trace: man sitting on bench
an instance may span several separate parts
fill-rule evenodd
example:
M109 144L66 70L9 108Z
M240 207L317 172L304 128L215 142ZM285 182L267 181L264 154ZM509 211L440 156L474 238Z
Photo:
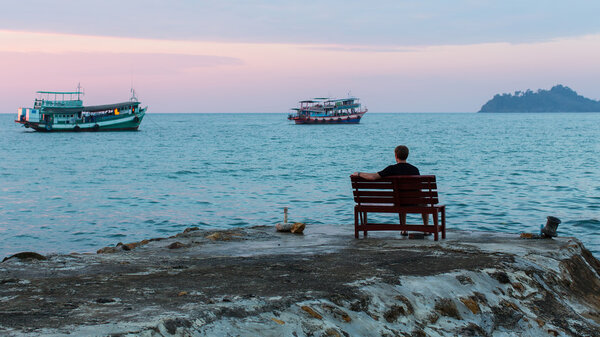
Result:
M400 145L394 149L396 164L387 166L386 168L381 171L376 173L358 172L354 172L351 176L356 176L368 180L377 180L388 176L405 175L420 175L418 168L406 162L409 152L408 146ZM428 225L428 214L422 214L423 224ZM406 214L403 214L401 223L406 225ZM408 233L404 232L401 234L405 235Z
M377 180L381 178L393 175L420 175L418 168L406 162L409 153L409 149L404 145L399 145L394 149L395 155L396 164L387 166L386 168L381 171L377 173L356 172L351 175L356 176L363 178L367 180Z

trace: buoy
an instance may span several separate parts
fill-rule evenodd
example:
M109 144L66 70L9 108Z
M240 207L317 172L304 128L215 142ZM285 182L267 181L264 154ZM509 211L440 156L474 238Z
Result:
M97 124L96 123L93 127L94 132L95 131L98 131L99 129L99 125Z
M138 121L139 123L139 117L137 116L135 116L133 120L133 121L137 123Z

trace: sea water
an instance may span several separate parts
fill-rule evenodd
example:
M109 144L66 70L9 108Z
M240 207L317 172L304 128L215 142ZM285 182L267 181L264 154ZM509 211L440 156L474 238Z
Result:
M559 236L577 236L598 257L600 249L600 113L580 114L488 114L458 113L388 114L368 113L358 125L294 125L282 114L156 114L148 113L138 132L60 133L38 133L14 124L14 115L0 114L0 257L21 251L47 253L92 252L104 246L172 235L192 226L214 229L259 225L273 225L283 219L283 207L289 207L290 220L306 222L311 225L330 224L353 227L353 202L349 176L353 171L376 172L394 162L394 147L403 143L410 148L409 162L417 166L423 174L437 175L441 203L447 204L447 225L450 229L537 233L549 215L560 217Z

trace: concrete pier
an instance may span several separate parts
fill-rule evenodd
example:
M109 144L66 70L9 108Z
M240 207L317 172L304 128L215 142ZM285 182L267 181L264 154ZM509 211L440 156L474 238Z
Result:
M10 258L0 264L0 335L141 336L503 336L600 336L600 263L574 238L563 237L543 240L520 239L518 234L478 233L449 230L447 239L435 242L429 236L422 240L410 240L396 232L370 233L368 239L354 239L352 225L307 225L303 235L276 232L273 226L220 231L210 231L191 228L170 238L146 240L102 249L96 254L49 255L46 260Z

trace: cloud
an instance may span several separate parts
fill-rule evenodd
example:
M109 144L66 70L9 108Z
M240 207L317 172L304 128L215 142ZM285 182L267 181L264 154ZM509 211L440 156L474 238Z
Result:
M372 53L402 53L417 52L422 50L422 48L412 47L404 47L382 46L349 46L337 45L333 46L329 45L314 45L310 46L304 47L305 49L322 51L345 52Z
M155 75L175 75L193 69L200 69L223 66L239 66L244 64L241 59L223 56L203 55L150 54L112 53L101 52L97 53L74 52L62 53L34 53L2 52L0 54L5 65L8 65L14 69L21 69L29 73L37 74L52 73L59 71L66 76L74 75L85 76L101 74L103 76L113 76L124 72L129 73L133 69L141 73Z

